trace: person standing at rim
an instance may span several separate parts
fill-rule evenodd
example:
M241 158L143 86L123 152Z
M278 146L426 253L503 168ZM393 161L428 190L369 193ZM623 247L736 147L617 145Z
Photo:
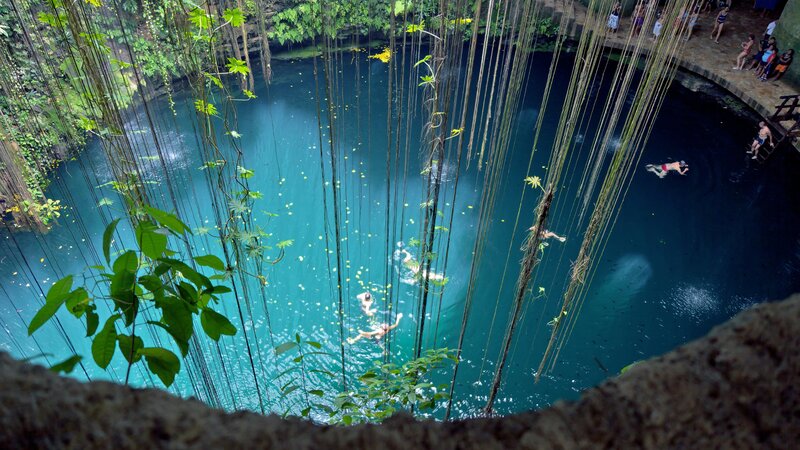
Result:
M714 40L716 44L719 43L719 38L721 34L723 28L729 14L729 7L725 6L719 13L716 18L715 24L712 30L710 38ZM716 39L714 34L716 30Z
M750 34L747 40L741 43L742 50L741 53L737 56L736 65L731 69L736 70L742 70L749 55L751 51L755 44L755 35Z
M621 14L621 5L618 1L613 7L608 19L607 23L607 27L610 32L615 33L618 31L619 26L619 22Z
M765 31L764 35L764 39L767 40L772 36L777 25L778 21L777 19L769 23Z
M773 146L772 134L769 128L765 122L761 121L759 124L759 130L757 135L754 139L751 145L751 149L747 153L752 153L753 155L751 159L757 159L759 149L763 146L767 139L769 139L769 145Z

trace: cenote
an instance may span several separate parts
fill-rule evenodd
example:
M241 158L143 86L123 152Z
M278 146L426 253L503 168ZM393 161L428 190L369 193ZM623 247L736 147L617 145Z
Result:
M575 53L561 54L533 159L528 166L553 53L533 52L510 126L508 151L492 164L476 155L484 136L478 131L470 161L449 148L443 161L427 162L425 87L406 81L403 95L387 100L390 67L408 77L426 49L394 54L395 66L368 56L381 50L337 53L333 58L273 59L271 84L256 76L254 98L219 107L214 135L203 139L193 91L185 87L125 111L125 132L135 141L141 180L152 206L178 214L194 234L170 239L170 247L184 257L212 254L227 262L220 240L218 211L239 208L253 230L262 230L263 255L241 254L258 273L235 273L223 282L237 285L212 306L238 330L216 342L204 336L196 317L195 334L170 391L230 410L244 409L307 416L325 422L342 387L342 349L348 390L364 382L358 378L378 361L402 364L428 349L457 349L467 296L471 298L453 393L452 418L482 415L499 359L514 300L523 247L545 187L535 187L524 180L532 175L546 179ZM588 275L580 315L570 322L570 336L558 345L558 359L536 384L534 378L562 303L596 197L582 193L598 116L587 117L577 126L546 228L567 240L547 239L537 252L540 261L526 290L493 412L505 414L545 407L558 400L571 400L632 363L659 355L702 335L750 305L784 297L800 289L799 156L791 147L780 148L765 162L755 162L744 153L755 129L751 113L722 108L719 102L673 83L620 199ZM86 325L63 309L30 337L26 331L53 283L69 274L94 297L103 297L93 265L104 264L102 237L112 219L125 217L125 201L113 188L114 175L99 137L91 137L85 150L56 169L45 197L61 201L61 216L46 233L4 230L0 278L1 349L48 366L77 353L84 359L69 376L124 382L129 365L118 350L105 371L92 362L92 340L85 337ZM442 170L430 271L446 276L446 282L429 284L423 312L420 279L403 259L419 260L429 202L425 191ZM220 204L218 171L246 173L247 190L259 193L250 205ZM181 354L165 330L146 323L158 314L151 306L136 323L146 342ZM605 99L619 62L603 57L587 100ZM121 220L111 250L111 260L137 244L130 222ZM399 312L404 316L386 338L342 342L382 322L393 322ZM691 168L684 177L673 172L662 179L645 170L645 165L684 160ZM165 387L143 362L132 366L129 385ZM620 147L620 131L600 152L598 167L606 171ZM446 362L429 379L447 393L455 364ZM466 58L457 69L438 76L461 87L469 73ZM377 313L371 320L362 312L357 295L370 290ZM450 125L444 134L448 140L466 139L471 130ZM444 418L447 399L419 414ZM101 329L115 304L98 302ZM487 90L474 92L466 117L472 116L476 96L485 106ZM497 183L489 199L484 190L495 167ZM335 71L325 78L323 65L335 60ZM225 188L235 193L246 188L228 180ZM227 86L241 98L240 88L235 81ZM147 120L158 129L156 146ZM483 105L476 112L482 117L490 113ZM225 160L224 169L208 164Z

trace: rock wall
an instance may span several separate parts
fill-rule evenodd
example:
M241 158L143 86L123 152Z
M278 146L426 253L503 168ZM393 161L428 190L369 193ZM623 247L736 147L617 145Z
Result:
M800 1L793 0L787 2L781 15L775 33L776 38L781 52L793 48L795 51L795 60L788 70L783 79L792 83L796 88L800 88L800 47Z
M182 400L156 389L138 390L103 382L82 383L51 374L43 368L14 361L7 354L0 354L0 449L89 448L139 449L148 448L188 449L193 448L392 449L434 448L438 450L519 448L542 449L605 448L794 449L800 440L800 294L786 301L756 306L713 330L708 336L657 358L636 365L622 375L585 392L576 403L560 403L546 410L498 418L447 422L417 421L407 416L396 417L383 424L346 427L321 426L296 419L283 419L246 412L227 414L192 400Z

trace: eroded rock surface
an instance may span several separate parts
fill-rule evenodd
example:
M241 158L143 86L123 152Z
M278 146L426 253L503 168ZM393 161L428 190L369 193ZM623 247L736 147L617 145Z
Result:
M797 449L800 441L800 294L788 300L754 307L713 330L708 336L669 353L637 365L624 374L586 392L576 403L560 403L544 411L499 418L436 423L399 416L379 426L331 427L244 412L229 414L209 408L198 401L179 399L155 388L139 390L104 382L83 383L53 375L45 369L15 361L5 354L0 354L0 449L64 448L168 449L211 448L374 449L380 450L426 448L439 450L519 448L542 449L602 448Z

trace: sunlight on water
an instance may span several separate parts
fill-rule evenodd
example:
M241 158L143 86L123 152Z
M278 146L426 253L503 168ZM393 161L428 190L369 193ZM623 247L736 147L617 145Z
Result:
M698 322L702 320L708 315L719 311L720 306L720 302L717 296L712 289L700 287L692 285L683 285L673 289L668 298L661 304L666 308L670 310L676 315L682 317L691 319Z

